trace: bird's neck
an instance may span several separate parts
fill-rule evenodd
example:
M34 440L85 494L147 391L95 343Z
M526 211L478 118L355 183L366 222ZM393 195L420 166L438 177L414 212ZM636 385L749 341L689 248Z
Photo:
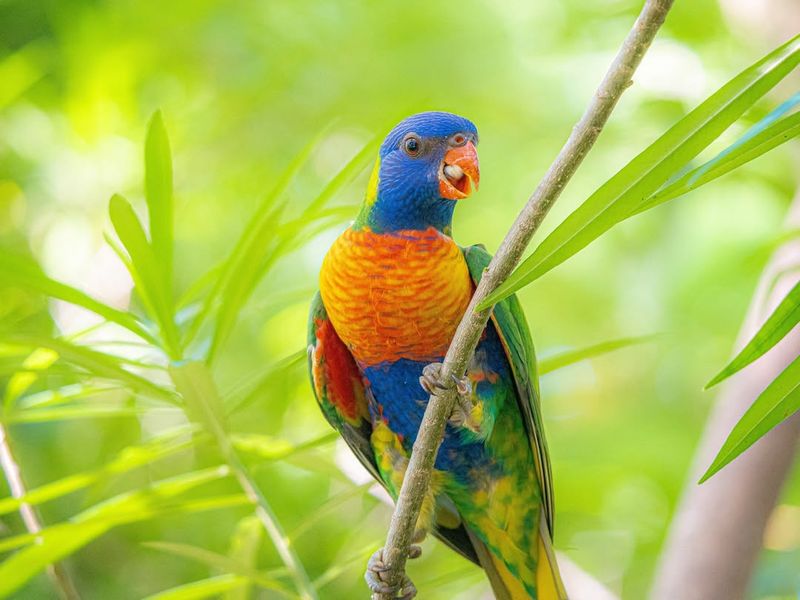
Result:
M432 228L446 235L450 236L452 232L452 220L455 201L439 198L423 199L410 196L405 198L394 198L387 200L379 197L373 204L364 203L353 225L356 230L366 228L379 233L392 233L400 231L425 231Z

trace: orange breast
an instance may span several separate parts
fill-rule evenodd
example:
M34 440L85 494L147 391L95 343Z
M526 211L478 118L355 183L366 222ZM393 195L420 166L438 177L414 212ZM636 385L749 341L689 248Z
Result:
M347 229L334 243L324 260L320 276L320 289L324 305L338 335L363 366L404 358L419 361L433 361L444 355L472 294L472 282L462 253L452 239L433 228L422 231L403 231L390 234L377 234L365 228L360 230Z

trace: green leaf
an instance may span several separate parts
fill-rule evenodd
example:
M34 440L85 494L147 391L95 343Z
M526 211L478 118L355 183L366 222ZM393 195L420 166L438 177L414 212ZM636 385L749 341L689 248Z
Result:
M155 541L157 542L144 542L143 545L150 548L192 560L203 564L215 569L241 576L265 589L282 592L288 595L289 591L283 584L271 577L261 573L254 569L232 558L201 548L192 545ZM284 568L279 571L285 573Z
M119 194L114 194L109 201L109 215L113 226L128 255L135 270L132 274L143 301L148 305L148 309L157 317L161 307L156 305L160 300L161 283L158 279L158 262L149 243L143 227L130 203Z
M101 385L78 383L49 389L23 396L15 403L20 412L30 409L34 409L57 406L109 392L119 392L125 390L124 386L116 385Z
M0 540L0 552L25 544L30 544L17 552L0 564L0 597L10 596L47 566L77 551L113 527L155 517L168 510L182 509L186 512L193 505L202 509L217 507L220 500L212 498L181 504L170 504L169 501L201 485L229 475L229 470L224 467L215 467L160 481L147 488L123 494L83 511L69 522L46 528L34 535L28 534ZM228 498L224 505L231 505Z
M657 338L659 334L652 334L643 336L621 338L607 341L574 350L567 351L543 358L538 361L539 370L539 374L543 375L564 367L592 358L596 357L627 347L650 342Z
M212 597L217 597L224 592L228 592L232 590L246 586L248 582L246 578L230 574L225 574L177 586L155 594L147 596L144 600L200 600Z
M159 262L148 241L141 223L129 202L116 193L111 199L109 205L109 214L115 230L130 258L128 265L138 293L148 311L159 324L167 351L171 358L176 358L180 353L178 336Z
M0 250L0 280L5 285L14 285L31 289L54 298L79 306L127 329L143 339L154 343L155 339L133 314L113 308L91 297L78 289L57 281L48 277L36 263L24 257Z
M145 145L145 193L148 209L151 240L153 251L158 260L163 280L162 285L166 293L165 297L170 307L173 254L173 177L170 144L161 111L156 111L151 118L148 128Z
M294 444L285 440L262 434L249 434L235 433L231 435L231 442L238 451L256 456L263 460L270 461L281 460L301 452L334 442L338 437L338 433L334 431L298 444Z
M795 68L800 61L800 35L791 40L739 74L693 110L607 181L557 227L511 275L504 283L479 305L479 309L485 309L530 283L574 255L612 227L630 216L640 205L709 145L745 112Z
M57 353L61 359L88 371L93 376L123 383L132 391L144 394L152 398L176 404L177 398L173 392L154 383L150 380L122 368L120 360L116 357L62 340L42 336L22 335L15 335L6 336L6 341L32 348L47 348Z
M775 123L752 137L729 152L725 151L718 156L699 167L690 171L675 181L661 189L636 208L633 215L639 214L696 189L751 161L800 134L800 113L796 113Z
M12 408L19 397L27 391L39 377L39 371L48 369L59 357L57 353L50 349L46 348L37 348L23 360L20 370L11 376L6 386L3 405L6 412Z
M140 416L151 411L133 407L113 405L80 404L75 406L63 407L48 409L39 409L13 412L0 418L0 422L4 424L37 423L83 419L109 418L114 419L135 416Z
M709 468L698 482L703 483L741 454L777 425L800 409L800 357L798 357L779 375L769 385L759 396L736 424Z
M704 388L709 389L753 362L763 355L775 345L800 322L800 283L797 283L780 303L753 337L728 365L721 370Z

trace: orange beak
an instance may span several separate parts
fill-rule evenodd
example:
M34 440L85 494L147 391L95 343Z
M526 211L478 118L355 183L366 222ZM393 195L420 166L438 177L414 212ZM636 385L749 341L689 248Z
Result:
M453 200L463 199L469 196L473 185L478 190L480 176L477 152L473 143L468 141L465 145L450 149L446 152L439 176L439 189L441 197Z

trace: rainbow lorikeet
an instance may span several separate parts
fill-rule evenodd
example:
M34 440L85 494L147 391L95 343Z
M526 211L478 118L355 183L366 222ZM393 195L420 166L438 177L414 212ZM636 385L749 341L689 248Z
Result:
M468 197L479 181L476 128L469 120L449 113L429 112L412 116L399 123L386 137L368 185L365 201L354 223L333 243L322 264L319 292L312 302L309 325L309 364L314 391L323 413L374 477L396 498L429 396L438 384L439 366L490 256L480 245L461 249L451 238L451 220L457 200ZM553 497L549 460L542 427L535 356L529 330L517 298L509 297L496 306L464 379L457 382L460 397L437 456L432 481L417 526L417 540L429 531L464 556L484 568L497 599L565 598L552 547ZM366 578L373 591L413 597L416 591L408 579L395 591L380 579L384 567L380 551L371 559Z

